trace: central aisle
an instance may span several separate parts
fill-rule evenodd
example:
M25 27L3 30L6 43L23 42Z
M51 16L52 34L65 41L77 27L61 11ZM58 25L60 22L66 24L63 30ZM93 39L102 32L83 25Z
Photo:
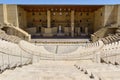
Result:
M74 65L77 62L73 61L53 61L43 60L38 63L33 64L31 65L25 66L21 68L17 68L13 70L8 70L4 72L4 73L0 75L0 80L89 80L89 77L85 75L75 68Z

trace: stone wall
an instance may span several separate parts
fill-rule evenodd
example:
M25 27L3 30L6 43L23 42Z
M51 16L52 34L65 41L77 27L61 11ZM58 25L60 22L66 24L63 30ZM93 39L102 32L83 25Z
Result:
M30 27L42 26L46 26L47 28L47 16L46 12L27 12L27 26Z
M77 11L76 13L75 11L75 20L76 24L75 22L75 27L82 27L83 29L84 32L85 30L84 31L85 27L88 27L89 32L92 33L93 32L94 20L94 12L81 12Z
M23 9L24 8L18 7L18 17L19 23L19 27L25 30L27 27L27 15L26 17L27 12Z
M117 22L119 26L120 24L120 5L116 5L118 6L118 14L117 15L118 17Z
M7 21L7 9L5 4L0 4L0 23L8 22Z
M104 7L103 7L99 9L94 12L94 32L95 32L104 26L104 15L105 17L104 11Z
M3 5L1 3L0 8L0 23L3 23L4 19L2 18L4 17L3 14Z
M7 6L7 18L8 20L7 21L17 27L19 27L18 16L18 14L17 5L13 5L9 4Z
M104 20L104 24L105 26L108 25L112 24L117 23L118 14L117 16L118 12L118 6L116 5L106 5L105 8L105 13Z

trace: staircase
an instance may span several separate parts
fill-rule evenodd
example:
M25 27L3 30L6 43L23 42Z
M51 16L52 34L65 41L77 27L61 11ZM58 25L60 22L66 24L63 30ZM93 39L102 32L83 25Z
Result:
M17 68L13 70L8 70L4 72L2 72L4 73L0 75L0 80L91 80L90 78L82 73L73 66L76 62L74 61L53 61L43 60L38 63L32 64L33 65L24 66L21 68Z
M3 28L1 29L7 28L6 32L7 34L17 36L24 40L30 41L31 39L31 35L29 34L25 31L19 27L17 26L12 25L14 24L8 23L4 23L1 28Z
M109 28L105 27L103 28L102 28L97 31L91 35L91 40L94 42L98 40L100 38L104 37L108 29Z
M117 29L118 29L118 27L114 25L109 26L111 27L107 26L109 27L104 27L100 29L91 35L91 40L94 42L101 38L103 38L109 35L110 34L115 34Z
M81 62L79 62L75 64L75 66L78 70L82 72L86 75L87 75L94 80L120 80L120 66L116 66L111 64L99 63L82 63L81 65Z
M13 70L7 70L0 75L0 80L120 80L120 67L119 65L117 66L109 64L101 63L97 63L93 62L90 60L71 61L55 61L45 60L41 60L40 62L32 64L33 65L23 66L22 68L18 67Z

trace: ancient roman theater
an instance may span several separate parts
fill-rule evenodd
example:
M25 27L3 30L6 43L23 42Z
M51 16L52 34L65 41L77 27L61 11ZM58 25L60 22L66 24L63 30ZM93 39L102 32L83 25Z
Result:
M0 4L0 80L120 80L120 5L78 5L72 4L73 5L52 4L48 5L46 4L42 5L28 4Z

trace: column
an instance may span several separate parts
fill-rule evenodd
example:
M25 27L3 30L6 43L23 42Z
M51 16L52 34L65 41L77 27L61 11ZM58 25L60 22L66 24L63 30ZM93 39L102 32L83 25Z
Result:
M51 17L50 10L47 10L47 27L50 28L51 26Z
M44 31L43 36L46 37L53 37L53 34L54 36L52 29L54 28L51 28L51 11L49 10L47 10L47 28L44 28L44 29L43 33Z
M71 37L74 37L74 10L72 10L71 13Z

